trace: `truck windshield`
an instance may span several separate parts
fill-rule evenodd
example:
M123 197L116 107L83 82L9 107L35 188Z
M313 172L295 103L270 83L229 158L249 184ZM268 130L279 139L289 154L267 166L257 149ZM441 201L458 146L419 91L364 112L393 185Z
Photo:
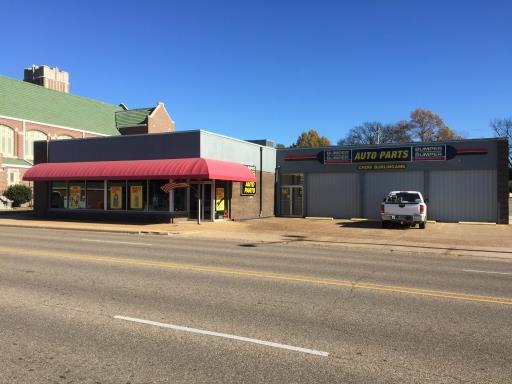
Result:
M421 202L420 195L416 193L412 193L400 192L401 193L393 194L389 195L386 200L386 203L395 204L417 204Z

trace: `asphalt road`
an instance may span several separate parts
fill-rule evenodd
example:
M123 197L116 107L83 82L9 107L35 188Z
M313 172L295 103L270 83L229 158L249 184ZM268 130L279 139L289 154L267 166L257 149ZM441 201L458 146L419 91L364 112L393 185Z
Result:
M512 262L492 259L345 249L304 245L299 242L271 244L252 244L210 241L167 236L147 236L47 230L3 228L0 234L0 383L420 383L510 383L512 379ZM147 320L160 323L156 325L143 323Z

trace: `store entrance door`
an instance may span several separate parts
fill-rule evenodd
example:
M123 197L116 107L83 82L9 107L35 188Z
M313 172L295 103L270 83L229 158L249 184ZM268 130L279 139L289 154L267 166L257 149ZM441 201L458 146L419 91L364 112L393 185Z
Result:
M303 186L285 186L281 188L281 216L299 217L303 217Z
M197 219L198 215L199 207L199 198L201 202L201 220L208 221L212 221L212 186L211 182L209 183L190 183L190 218Z

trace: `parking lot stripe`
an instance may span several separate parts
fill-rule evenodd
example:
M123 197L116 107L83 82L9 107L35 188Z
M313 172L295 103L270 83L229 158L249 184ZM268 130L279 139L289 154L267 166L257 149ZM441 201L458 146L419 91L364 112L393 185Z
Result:
M294 346L245 337L229 334L210 331L201 329L193 328L147 320L124 316L114 316L115 319L123 320L133 322L150 325L181 331L211 336L224 338L252 343L282 349L325 357L329 356L328 352Z

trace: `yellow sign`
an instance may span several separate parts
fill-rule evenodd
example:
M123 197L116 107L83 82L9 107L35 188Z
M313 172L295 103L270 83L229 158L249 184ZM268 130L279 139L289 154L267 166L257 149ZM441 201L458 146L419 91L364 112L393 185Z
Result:
M249 195L249 196L257 194L256 193L256 182L243 182L242 185L242 190L241 194L246 196Z
M370 165L360 165L358 166L358 170L362 171L381 170L403 170L407 168L407 164L372 164Z
M241 196L254 196L256 193L256 182L242 182L241 185ZM247 166L253 175L256 176L256 167L251 165L247 165Z
M81 191L81 187L79 186L70 186L69 189L70 193L69 200L69 208L72 209L76 209L80 208Z
M134 186L130 186L130 208L133 209L142 209L143 207L143 201L142 186L138 185Z
M215 193L216 199L216 211L224 211L225 207L225 195L224 188L216 188L216 195Z
M110 189L110 209L122 209L123 203L123 198L122 187L120 186L111 186Z

